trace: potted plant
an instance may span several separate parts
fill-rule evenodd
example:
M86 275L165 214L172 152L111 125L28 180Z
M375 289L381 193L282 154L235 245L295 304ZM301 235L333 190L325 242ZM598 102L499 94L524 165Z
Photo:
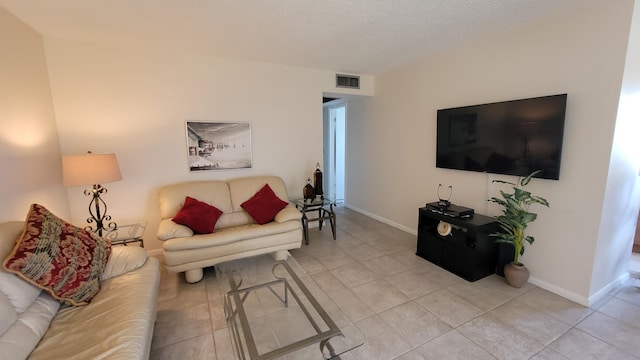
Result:
M513 260L505 265L504 272L506 280L511 286L520 287L529 279L529 271L520 261L520 256L524 255L525 247L525 243L533 244L535 237L525 234L526 227L537 218L537 214L530 211L530 206L534 204L538 204L549 207L548 200L532 194L524 189L535 175L542 170L538 170L523 178L519 178L517 184L511 182L500 180L493 180L492 182L512 185L513 192L508 193L501 190L500 192L502 197L492 197L489 201L499 204L503 207L502 215L495 217L502 231L489 234L496 238L496 242L510 244L513 246L514 253Z

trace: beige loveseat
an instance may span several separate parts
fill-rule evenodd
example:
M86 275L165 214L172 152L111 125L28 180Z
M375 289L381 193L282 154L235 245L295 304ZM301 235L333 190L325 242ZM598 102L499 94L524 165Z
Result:
M256 176L222 181L218 180L187 182L169 185L160 189L159 195L161 220L157 234L158 239L163 241L162 249L167 270L171 272L185 272L186 281L192 283L199 281L203 278L203 268L223 262L262 254L273 253L276 259L285 259L288 255L288 250L301 247L302 241L301 213L290 203L277 214L272 222L260 225L240 206L252 197L267 183L279 199L288 202L288 195L284 181L278 176ZM223 212L215 224L215 230L208 234L195 234L189 227L175 223L172 219L182 207L187 196L215 207Z
M63 305L45 292L0 267L0 359L108 359L148 359L156 315L156 304L160 278L158 259L148 258L145 249L138 247L115 246L112 251L101 278L100 290L87 306ZM24 226L22 221L0 223L0 261L8 256Z

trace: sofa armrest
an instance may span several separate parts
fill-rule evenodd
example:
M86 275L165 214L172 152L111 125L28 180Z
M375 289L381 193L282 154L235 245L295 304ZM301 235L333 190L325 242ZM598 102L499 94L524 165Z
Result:
M289 204L283 209L279 212L276 215L274 219L276 222L281 223L292 220L299 220L302 218L302 214L298 209L293 206Z
M157 238L162 241L174 238L183 237L190 237L194 235L193 231L189 227L175 223L170 219L163 219L160 223L157 232Z
M142 266L146 262L147 256L147 252L142 247L126 246L119 246L115 247L112 247L112 251L101 277L101 280L105 280L128 272L136 269Z

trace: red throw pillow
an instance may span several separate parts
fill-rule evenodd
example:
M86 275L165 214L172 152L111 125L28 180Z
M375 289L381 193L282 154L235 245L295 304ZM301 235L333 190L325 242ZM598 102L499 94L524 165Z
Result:
M282 210L283 208L287 206L287 202L284 201L277 197L268 184L265 184L253 197L241 204L241 207L247 211L255 221L257 224L265 224L273 220L276 214Z
M11 253L4 261L4 269L17 275L34 285L48 292L55 298L73 305L86 305L99 291L101 277L111 252L111 245L108 239L100 237L89 231L72 225L57 217L41 205L33 204L28 214L23 232L19 236Z
M176 223L187 226L197 234L205 234L212 233L219 218L223 213L222 211L215 207L208 204L187 196L183 206L172 220Z

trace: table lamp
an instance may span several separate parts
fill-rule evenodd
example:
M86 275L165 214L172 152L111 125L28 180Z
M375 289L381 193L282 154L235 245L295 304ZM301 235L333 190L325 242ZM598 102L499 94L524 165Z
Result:
M122 179L116 156L115 154L93 154L90 150L86 155L72 156L63 156L62 162L63 168L63 179L64 185L69 186L92 185L92 188L84 190L84 194L88 196L92 196L89 206L90 217L87 218L87 222L91 224L95 223L95 229L89 224L85 229L96 233L101 237L103 234L103 230L114 230L118 227L115 222L110 222L111 216L107 214L107 206L101 195L107 193L107 189L100 184L118 181ZM105 211L100 211L102 207Z

